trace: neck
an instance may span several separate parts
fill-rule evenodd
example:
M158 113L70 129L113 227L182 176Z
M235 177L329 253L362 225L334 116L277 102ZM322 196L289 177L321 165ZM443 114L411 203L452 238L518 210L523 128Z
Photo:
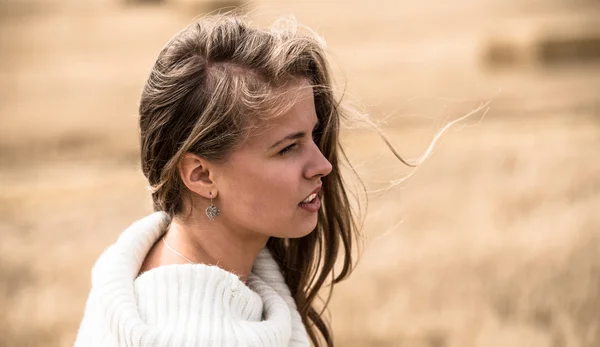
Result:
M229 272L236 274L242 281L246 282L256 258L261 250L265 247L268 237L260 235L247 235L227 227L217 220L210 220L204 216L198 216L194 213L190 217L183 219L177 217L173 219L164 238L172 248L192 262L210 265L215 265ZM170 252L167 248L163 252Z

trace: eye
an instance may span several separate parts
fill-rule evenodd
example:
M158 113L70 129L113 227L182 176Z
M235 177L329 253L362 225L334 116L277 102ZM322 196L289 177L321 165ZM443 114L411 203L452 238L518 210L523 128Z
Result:
M279 151L278 155L282 156L291 151L296 145L296 143L294 143L284 148L280 151Z

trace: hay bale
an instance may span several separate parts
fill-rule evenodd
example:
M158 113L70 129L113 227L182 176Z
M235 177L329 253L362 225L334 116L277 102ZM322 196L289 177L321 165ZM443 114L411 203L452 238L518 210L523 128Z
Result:
M553 36L544 37L537 43L536 52L537 61L541 64L563 64L596 62L600 62L600 32L598 33L578 33L578 35L564 36L559 37Z
M241 8L244 4L244 2L240 0L169 0L178 6L193 12L206 13L222 10L232 10Z
M240 7L244 5L244 2L240 0L124 0L126 5L135 5L158 4L170 4L181 8L204 13L226 9L224 10L232 10Z
M153 4L158 4L165 3L165 0L125 0L125 4L129 5L133 5L140 4L138 5Z
M487 67L498 68L530 66L540 66L562 64L574 64L593 61L600 62L600 24L600 18L594 17L586 18L580 17L578 18L558 18L541 22L511 23L505 23L506 27L491 35L483 49L482 60Z
M487 46L484 52L484 57L483 58L487 65L495 67L503 67L516 65L523 61L523 51L516 45L508 41L495 39L491 41Z

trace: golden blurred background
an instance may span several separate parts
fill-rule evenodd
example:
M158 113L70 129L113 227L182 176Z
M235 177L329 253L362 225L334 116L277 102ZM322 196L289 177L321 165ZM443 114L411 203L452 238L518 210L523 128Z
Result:
M279 16L291 14L326 38L337 85L348 92L346 99L364 107L381 125L401 155L415 161L443 125L489 100L489 112L479 112L444 134L429 159L415 171L398 162L372 130L353 129L343 132L349 155L369 190L369 204L365 224L365 248L355 274L335 290L331 312L336 341L342 346L495 347L600 347L600 3L596 0L364 1L254 0L244 6L253 20L265 26ZM90 269L101 251L129 224L152 210L138 161L137 102L147 73L165 42L197 16L237 2L221 0L0 0L0 319L0 346L72 346L90 286Z

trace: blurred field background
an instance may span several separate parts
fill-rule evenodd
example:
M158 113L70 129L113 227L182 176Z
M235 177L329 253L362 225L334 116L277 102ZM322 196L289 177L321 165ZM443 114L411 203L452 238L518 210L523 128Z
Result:
M600 2L576 0L392 1L252 1L247 6L257 23L268 24L278 16L291 14L326 38L339 87L347 86L348 100L363 106L380 123L402 156L415 161L444 123L467 113L483 102L492 101L484 118L481 111L444 135L427 161L414 172L395 160L378 136L367 128L344 131L349 155L370 191L363 255L355 274L335 291L331 309L335 337L340 346L493 347L600 347ZM0 346L72 346L90 286L90 269L98 255L126 226L152 210L145 183L139 168L136 111L140 89L162 45L195 16L235 2L178 0L141 4L123 0L0 0ZM411 177L391 189L384 188L411 173Z

